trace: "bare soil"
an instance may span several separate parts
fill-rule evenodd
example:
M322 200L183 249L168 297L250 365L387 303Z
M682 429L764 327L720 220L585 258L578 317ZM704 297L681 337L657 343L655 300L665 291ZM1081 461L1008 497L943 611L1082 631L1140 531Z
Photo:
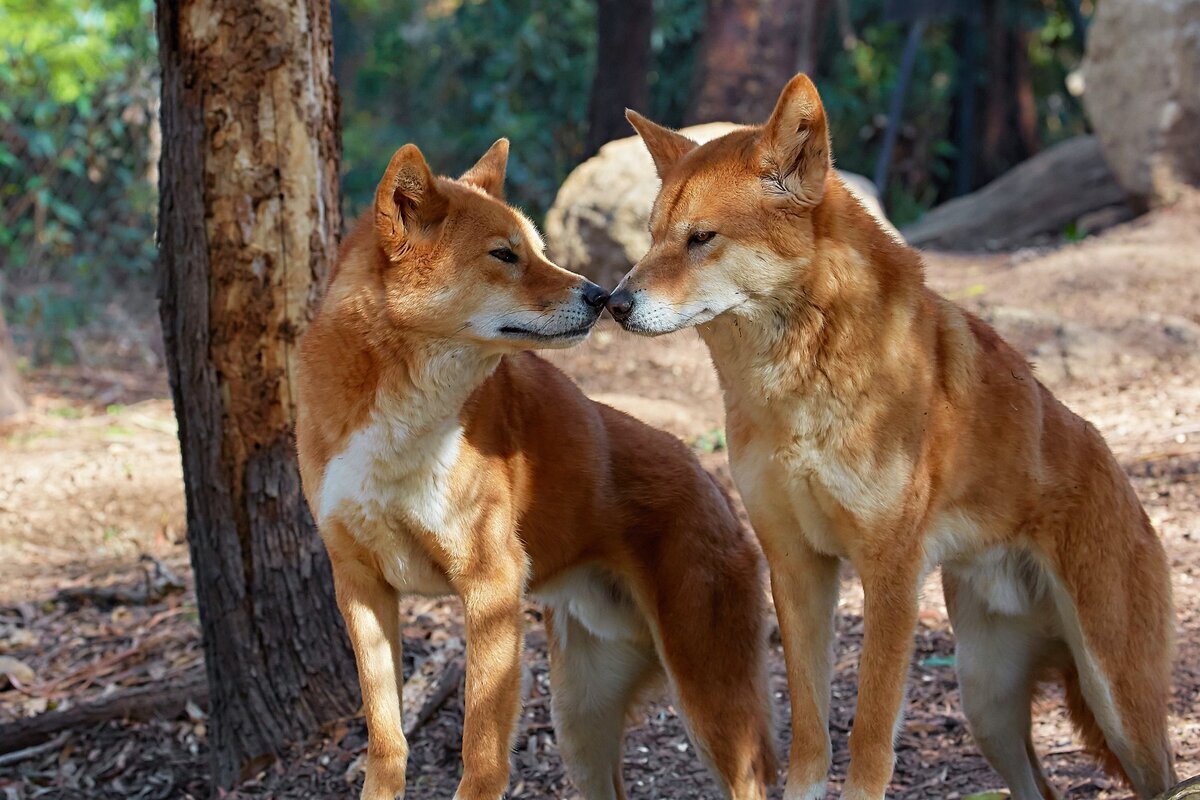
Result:
M133 687L178 681L203 669L196 608L187 561L180 464L173 418L162 373L146 366L107 371L96 368L35 372L33 411L0 431L0 652L24 665L0 671L0 724L85 702ZM1200 386L1196 379L1200 342L1200 201L1194 198L1080 243L1056 249L987 256L929 255L927 276L934 287L989 319L1036 363L1043 379L1072 407L1102 430L1130 476L1170 554L1179 621L1172 731L1181 778L1200 772ZM198 798L207 796L207 719L197 703L178 718L146 722L114 721L68 732L38 753L0 767L3 798ZM706 349L692 333L652 340L632 338L606 323L584 347L549 356L593 396L671 431L695 446L703 462L729 486L728 466L721 445L722 405ZM953 673L953 641L935 579L925 593L892 797L956 798L1003 787L979 754L965 726ZM366 740L362 720L349 718L296 744L227 798L356 798ZM633 800L718 797L665 694L651 700L628 734L624 776ZM538 607L530 605L527 660L532 680L515 749L512 798L570 797L550 721L544 632ZM1067 798L1127 798L1083 753L1066 722L1058 692L1049 689L1039 704L1033 739L1055 784ZM409 798L450 798L460 772L461 688L412 739ZM832 723L836 759L830 797L844 778L862 629L860 588L849 570L843 580ZM455 600L405 600L406 672L462 629ZM787 752L787 701L778 636L772 639L772 681L781 728L780 753ZM181 588L162 576L179 575Z

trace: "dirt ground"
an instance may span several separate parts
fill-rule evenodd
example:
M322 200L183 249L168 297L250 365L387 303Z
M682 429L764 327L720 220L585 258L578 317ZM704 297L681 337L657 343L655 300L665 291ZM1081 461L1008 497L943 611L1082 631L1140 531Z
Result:
M187 680L203 670L196 609L187 561L180 466L174 422L162 372L145 366L130 370L63 369L33 373L34 409L0 434L0 660L0 724L76 705L131 688ZM1056 249L987 256L928 256L930 284L989 319L1036 363L1042 377L1070 406L1100 427L1127 471L1170 553L1179 621L1172 731L1181 778L1200 772L1200 385L1200 201L1193 199L1088 240ZM178 718L146 722L114 721L71 730L18 762L0 755L0 792L6 800L33 798L198 798L207 796L207 719L193 703ZM693 333L651 340L632 338L606 323L584 347L551 355L589 394L669 430L695 446L705 464L729 484L726 455L721 449L722 405L706 351ZM953 673L953 642L935 579L926 590L892 797L957 799L1003 786L975 749L965 726ZM227 798L356 798L366 740L362 721L350 718L296 745ZM632 800L718 797L665 696L649 704L628 735L624 774ZM530 605L527 642L531 684L517 741L511 798L571 797L550 725L544 632L537 607ZM1056 786L1069 798L1127 798L1089 761L1070 733L1057 692L1047 691L1038 708L1033 739ZM462 714L459 690L413 738L408 798L450 798L457 780ZM843 580L832 723L836 759L830 797L844 778L862 625L860 587L848 571ZM406 671L463 630L455 601L405 601ZM787 752L787 703L778 636L772 639L772 680L780 726L780 753Z

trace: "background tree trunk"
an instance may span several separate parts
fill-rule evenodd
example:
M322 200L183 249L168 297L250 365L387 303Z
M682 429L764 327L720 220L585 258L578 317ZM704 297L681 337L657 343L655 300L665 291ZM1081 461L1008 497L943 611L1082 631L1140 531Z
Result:
M793 54L790 60L790 69L792 74L803 72L815 79L825 37L826 30L833 7L833 0L799 0L788 4L793 16L784 20L785 27L789 29L794 43L791 47ZM781 83L777 91L783 89Z
M653 0L597 0L597 61L588 109L588 128L585 157L590 157L607 141L633 135L623 111L630 107L648 114L648 76L651 54L651 37L654 23Z
M976 186L986 184L1016 164L1034 155L1039 149L1036 102L1033 93L1029 59L1029 32L1021 27L1018 11L1008 0L984 0L982 7L987 40L986 85L978 87L977 106L980 119L977 129L981 132L973 178Z
M332 73L329 5L326 0L157 0L162 81L163 154L161 175L159 290L168 364L184 462L189 544L199 602L211 703L211 748L215 783L226 787L261 766L285 742L307 736L321 723L356 710L357 684L353 661L335 603L328 561L301 493L293 440L297 341L309 321L323 276L334 255L339 231L337 103Z
M695 98L688 114L690 123L725 121L755 124L766 121L783 86L798 71L812 73L816 68L832 1L828 0L709 0L698 63Z
M2 309L0 309L0 420L26 409L26 405L23 394L22 382L16 368L16 358L11 337L8 331Z

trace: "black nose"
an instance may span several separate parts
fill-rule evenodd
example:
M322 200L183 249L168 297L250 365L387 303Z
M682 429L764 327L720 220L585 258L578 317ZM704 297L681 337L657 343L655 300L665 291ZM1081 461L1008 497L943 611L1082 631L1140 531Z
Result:
M633 294L626 289L619 287L608 299L608 310L618 322L623 322L630 316L634 302Z
M586 282L582 290L582 295L585 302L591 307L597 309L602 309L609 297L608 293L600 286L590 282Z

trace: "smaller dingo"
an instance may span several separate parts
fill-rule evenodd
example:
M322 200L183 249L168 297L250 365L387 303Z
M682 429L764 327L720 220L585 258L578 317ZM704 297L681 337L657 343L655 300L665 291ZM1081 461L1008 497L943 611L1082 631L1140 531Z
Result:
M1166 726L1173 620L1167 559L1135 493L1099 433L1054 398L1023 359L986 324L926 288L920 255L883 230L833 173L826 114L812 81L800 74L787 85L766 125L737 130L701 146L632 112L630 118L652 155L663 183L650 219L653 245L609 299L613 315L630 331L652 336L698 325L724 388L731 468L768 560L789 675L794 725L786 800L823 799L830 758L828 723L831 633L840 558L852 561L863 582L865 628L845 799L883 798L890 779L923 577L940 564L957 642L957 666L964 706L976 742L1019 800L1056 797L1041 771L1030 737L1031 692L1042 673L1056 674L1066 684L1069 709L1087 743L1145 799L1159 794L1175 781Z
M622 799L621 748L626 715L639 691L665 671L698 749L733 800L762 800L774 773L764 661L764 605L757 549L722 491L679 440L586 398L562 373L525 350L576 345L586 338L608 299L602 288L545 260L540 236L528 220L501 200L508 145L501 139L459 180L433 176L416 146L406 145L394 155L379 185L373 208L359 220L342 246L324 301L302 342L298 442L304 488L332 562L337 597L356 656L370 740L363 800L390 800L404 793L408 748L401 726L400 593L457 594L462 600L467 642L463 772L456 800L497 800L506 788L520 701L523 606L528 589L544 599L551 656L552 708L558 743L576 786L587 800Z

